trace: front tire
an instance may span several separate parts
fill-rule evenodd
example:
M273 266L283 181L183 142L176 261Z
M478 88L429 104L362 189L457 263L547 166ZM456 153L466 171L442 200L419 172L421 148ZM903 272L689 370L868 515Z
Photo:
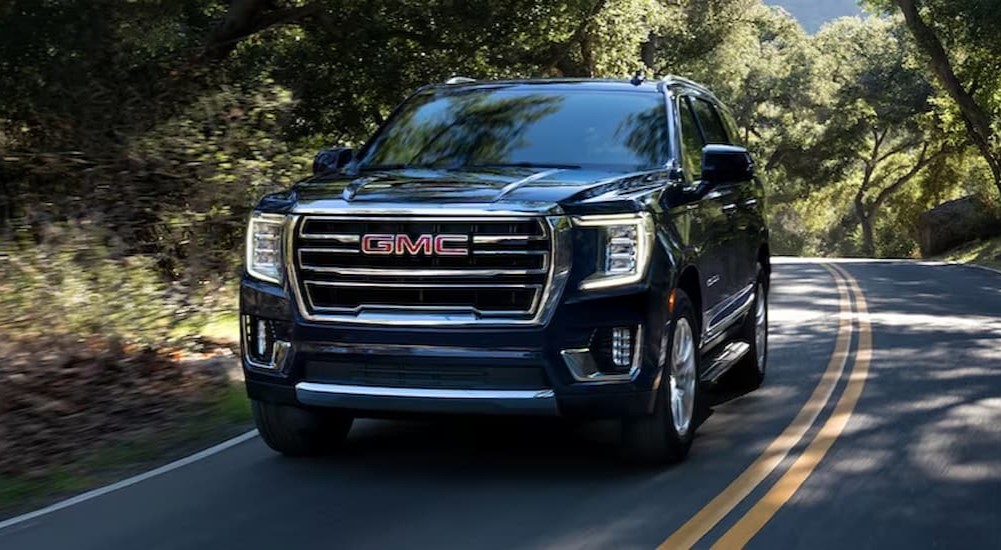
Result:
M758 389L764 382L767 364L768 328L768 288L764 271L759 265L754 301L752 307L745 320L743 331L743 338L750 346L748 352L733 368L734 374L740 386L749 390Z
M303 408L251 400L252 411L260 436L270 448L286 456L312 456L328 454L338 448L348 436L354 418L333 412L308 410Z
M644 464L670 464L684 460L690 449L697 426L697 412L702 405L700 376L700 356L697 337L698 332L694 308L688 296L682 290L675 290L675 306L662 335L659 362L661 377L653 413L646 416L624 419L622 430L622 449L627 459Z

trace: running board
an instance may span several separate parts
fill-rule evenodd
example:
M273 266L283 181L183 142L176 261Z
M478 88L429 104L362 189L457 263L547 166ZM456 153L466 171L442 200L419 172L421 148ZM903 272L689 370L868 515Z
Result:
M729 343L718 352L709 357L705 358L707 366L701 377L702 382L708 382L714 384L733 366L742 358L747 354L750 349L750 345L742 341L734 341Z

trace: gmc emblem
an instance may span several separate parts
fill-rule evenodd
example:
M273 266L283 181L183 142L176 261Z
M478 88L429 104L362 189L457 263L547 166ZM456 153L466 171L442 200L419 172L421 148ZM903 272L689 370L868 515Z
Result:
M408 255L465 256L469 255L467 244L469 239L468 235L454 235L444 234L438 235L424 234L413 237L407 234L368 234L361 237L361 253L369 255Z

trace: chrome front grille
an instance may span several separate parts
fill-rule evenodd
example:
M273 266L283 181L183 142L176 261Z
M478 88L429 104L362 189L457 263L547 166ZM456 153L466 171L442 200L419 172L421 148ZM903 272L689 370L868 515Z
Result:
M397 318L402 322L420 317L431 321L437 317L444 321L471 322L535 322L547 300L554 274L560 271L553 266L553 220L541 217L359 217L311 215L299 218L293 225L288 251L292 260L293 281L304 314L313 320L354 321ZM416 245L436 236L448 236L459 250L465 250L469 254L444 254ZM369 240L392 237L403 237L407 246L399 245L391 252L373 250Z

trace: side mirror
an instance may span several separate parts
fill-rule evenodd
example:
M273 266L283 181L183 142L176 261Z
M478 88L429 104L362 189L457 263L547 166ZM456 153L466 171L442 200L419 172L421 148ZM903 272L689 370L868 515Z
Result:
M755 165L747 149L728 145L708 145L703 149L702 170L702 179L706 184L715 185L725 183L732 183L748 181L754 177Z
M314 159L312 170L314 175L318 175L323 173L340 170L352 161L354 157L354 151L350 148L333 148L321 150L317 153Z

